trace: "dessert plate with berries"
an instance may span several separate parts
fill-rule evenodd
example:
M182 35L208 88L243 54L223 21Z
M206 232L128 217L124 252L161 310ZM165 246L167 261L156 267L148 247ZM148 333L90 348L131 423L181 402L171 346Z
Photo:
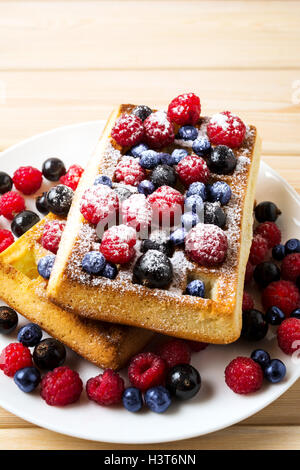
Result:
M230 345L209 345L157 336L137 355L129 361L129 366L116 373L109 370L103 371L59 343L49 339L38 327L30 325L26 319L8 309L0 309L0 406L30 422L57 432L85 439L117 443L154 443L185 439L216 431L243 420L264 408L287 390L300 376L299 350L300 340L299 298L300 202L298 194L274 171L262 161L257 184L254 235L246 276L242 338ZM40 197L36 205L36 196L49 190L61 176L61 165L56 161L42 167L46 159L55 157L63 161L66 168L76 164L84 167L98 139L103 122L98 121L60 128L29 139L3 152L0 159L2 171L11 176L22 166L29 165L43 171L44 180L38 172L18 172L13 187L22 198L18 197L13 201L14 207L5 204L8 216L24 210L23 206L42 217L45 201ZM14 226L2 215L0 219L0 230L12 230L17 237L38 221L31 213L14 220ZM75 188L80 176L77 168L74 175L68 173L63 182L66 186ZM11 181L5 176L0 175L0 182L4 195L11 190ZM12 242L11 235L3 233L0 243L1 251ZM40 266L42 274L48 266ZM34 195L25 195L37 189ZM190 289L200 289L197 285Z

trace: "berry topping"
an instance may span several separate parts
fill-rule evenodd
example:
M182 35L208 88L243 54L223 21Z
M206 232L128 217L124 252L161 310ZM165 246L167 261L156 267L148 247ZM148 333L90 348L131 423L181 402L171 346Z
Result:
M173 276L173 270L172 265L169 259L165 254L160 251L156 250L149 250L139 258L136 262L133 269L133 281L140 284L150 288L163 288L168 286L172 280Z
M39 384L41 380L41 375L39 371L39 370L34 367L26 367L24 368L19 370L15 373L14 377L14 381L19 388L21 390L26 393L29 393L36 389Z
M300 251L300 240L298 239L291 239L287 241L285 245L285 251L286 255L289 254L295 253L299 253Z
M279 261L283 260L286 254L285 251L285 246L281 244L277 244L279 245L275 245L272 250L272 256L275 260Z
M135 158L129 156L125 156L118 164L115 171L115 178L117 182L122 182L128 185L137 186L140 182L146 178L146 173L139 163Z
M131 412L135 412L139 411L142 407L143 405L143 401L142 394L140 390L134 387L128 387L124 392L122 398L123 404L126 409Z
M102 274L102 272L105 266L106 262L105 258L102 253L101 253L97 251L90 251L84 255L82 262L82 266L83 270L90 274L98 275Z
M299 275L300 277L300 253L294 253L287 255L284 259L281 268L282 278L288 280L293 281L295 282L298 277Z
M176 365L181 364L189 364L191 360L191 351L188 345L185 341L178 339L173 339L161 345L158 349L157 353L165 362L168 368L171 368Z
M49 213L49 209L47 205L47 201L46 198L47 192L44 192L36 198L36 203L35 201L36 207L36 208L41 214L46 215Z
M253 351L251 355L251 359L253 360L261 366L263 370L270 362L270 356L267 351L261 349L257 349Z
M3 334L9 334L13 331L14 331L17 326L18 322L18 316L16 312L11 308L7 306L0 306L0 333Z
M174 186L176 182L176 173L173 167L166 165L158 165L153 171L150 177L150 179L154 186L157 188L161 186Z
M30 351L27 347L20 343L11 343L2 350L0 357L0 368L6 376L13 377L16 372L20 369L27 367L31 367L33 365Z
M11 178L8 174L4 172L0 172L0 194L3 194L10 191L12 189L13 183L12 179Z
M143 122L152 112L151 108L145 105L138 105L140 106L136 106L132 111L132 114L136 116L142 120Z
M243 295L242 306L242 311L245 311L252 310L254 306L254 302L252 297L248 292L244 291Z
M207 183L210 176L210 172L204 159L193 154L185 157L180 161L176 168L177 173L183 183L187 188L191 184L197 182Z
M272 383L278 383L282 381L286 374L286 367L282 361L278 359L274 359L270 361L270 362L264 369L264 375L267 380Z
M207 164L209 168L213 173L226 175L233 173L237 163L237 160L233 151L228 146L220 145L212 149L211 153L207 156Z
M258 341L262 339L266 336L268 329L268 324L266 323L264 315L260 311L253 309L249 310L243 311L243 319L241 336L250 341Z
M66 351L65 347L62 343L55 339L51 338L48 338L41 341L35 348L33 354L33 359L38 368L45 370L51 370L57 367L62 366L65 361L66 355Z
M205 224L200 223L190 231L186 237L185 244L185 250L192 260L200 264L208 267L217 265L223 262L226 256L227 250L227 238L223 230L215 225Z
M84 169L79 165L71 165L66 174L60 178L60 183L71 188L74 192L77 189L80 179L84 171Z
M106 263L103 270L102 271L101 276L112 280L116 278L118 272L117 267L115 264L110 263Z
M255 281L260 287L264 288L272 282L280 280L280 270L277 265L271 262L264 262L259 264L255 267L253 276Z
M221 181L218 181L214 183L208 188L209 190L209 197L210 201L215 202L220 202L221 205L226 205L229 201L231 197L232 193L230 186L225 182Z
M298 309L293 310L291 314L290 313L290 317L291 317L295 318L300 319L300 308L296 308Z
M55 254L57 253L61 238L64 229L66 224L64 221L52 220L45 224L43 233L41 241L42 246L47 250L48 250Z
M279 308L284 312L286 316L289 316L291 312L300 306L300 294L295 284L290 281L282 280L270 283L264 290L262 294L262 300L263 306L265 310L273 306L277 306Z
M176 225L180 219L183 210L184 202L184 198L182 194L178 191L168 186L161 186L147 198L151 205L153 212L153 217L161 224L171 226L176 222Z
M226 221L226 215L222 208L220 207L218 203L213 203L205 202L204 205L204 223L207 224L211 224L216 225L221 228L225 227Z
M102 184L103 185L110 186L108 187L112 188L112 183L111 178L105 175L98 175L95 180L94 183L94 185Z
M131 155L135 158L141 158L143 152L147 151L149 150L149 146L147 144L141 143L132 147L130 151L130 155Z
M141 353L133 357L129 365L128 370L128 376L130 381L133 386L143 391L147 390L151 387L162 384L165 379L166 369L166 365L163 359L156 355L152 353L148 352L149 353Z
M60 185L52 188L48 191L46 199L49 210L56 215L64 217L67 216L71 206L74 193L72 189L64 185Z
M87 381L86 388L88 398L93 401L102 406L109 406L117 404L121 402L124 389L124 381L119 375L119 374L110 369L106 369L103 373L95 377L91 378Z
M160 160L159 153L153 150L147 150L143 151L140 157L140 161L139 162L142 167L142 168L147 169L149 170L154 168L159 164Z
M205 294L205 285L203 281L199 280L194 280L187 284L186 289L186 294L189 295L193 296L200 297L204 298Z
M201 378L199 372L192 366L188 364L177 364L168 372L166 380L166 386L172 396L174 396L178 399L183 400L187 400L193 398L199 391L201 387Z
M0 253L4 251L7 248L14 242L14 238L12 233L8 230L4 229L0 229Z
M39 343L41 339L43 334L41 329L38 324L30 323L20 329L18 333L18 341L24 345L25 346L30 347L35 346Z
M123 115L119 117L114 126L112 130L111 135L118 144L122 146L132 146L138 143L143 139L144 135L144 128L142 120L138 117L133 114L129 115L124 113Z
M16 237L20 237L21 236L37 223L41 220L40 219L38 215L32 211L26 210L24 210L15 216L13 220L11 225L11 229L13 233Z
M79 400L83 387L83 385L78 373L67 367L58 367L44 376L41 383L41 396L49 406L65 406Z
M152 388L148 389L145 394L145 403L150 410L157 413L163 413L168 409L171 404L171 399L169 391L164 387L160 385Z
M224 112L215 114L211 118L209 123L207 127L207 134L212 144L217 145L225 145L232 148L239 147L242 143L244 139L246 131L246 126L239 117L234 115L229 111Z
M121 208L122 220L124 224L134 228L137 231L145 230L151 222L152 216L152 209L150 204L146 198L143 194L134 194L122 202Z
M188 154L187 150L183 149L174 149L171 155L171 158L170 163L166 162L168 161L164 162L162 158L161 161L163 163L166 163L170 165L177 165L182 159L188 155Z
M199 352L207 348L208 347L208 343L201 342L195 341L190 340L189 342L188 340L188 344L190 348L193 352Z
M158 111L151 114L144 122L145 136L146 140L150 147L158 149L171 144L174 140L174 131L172 123L169 120L166 113L163 111Z
M283 313L281 309L275 306L273 306L269 308L266 313L265 318L267 322L268 323L272 325L280 325L285 318L285 314Z
M109 186L100 184L89 188L85 191L82 197L80 208L81 213L85 219L89 222L93 224L98 224L101 220L105 225L108 221L108 217L114 217L119 206L119 200L117 194Z
M147 180L143 180L138 186L138 192L147 196L151 194L155 191L155 187L153 183L151 181Z
M254 392L260 389L262 385L263 381L263 374L262 369L259 364L252 359L247 357L238 357L229 363L230 364L226 367L225 372L225 381L229 388L233 391L238 394L246 394Z
M177 228L170 236L170 240L174 245L175 246L183 245L187 234L186 230L183 228Z
M248 284L252 279L254 270L254 266L248 261L246 265L245 276L245 284Z
M42 173L37 169L31 166L24 166L16 170L13 176L13 181L16 188L21 192L26 195L30 195L34 193L41 187L42 181Z
M13 219L15 215L19 213L25 209L25 202L23 197L18 193L14 191L9 191L1 196L0 201L0 214L9 220Z
M285 354L292 355L296 351L300 350L300 319L296 318L288 318L282 322L277 331L277 336L278 344L281 349Z
M48 280L50 277L55 261L56 256L52 254L42 257L38 262L37 268L39 273L44 279Z
M190 185L188 190L186 194L186 197L189 197L193 195L198 195L203 199L201 200L206 201L208 196L206 187L204 183L199 182L195 182Z
M182 126L179 130L177 136L176 134L176 139L180 139L186 141L194 141L198 136L198 130L194 126L186 125L187 126Z
M59 180L66 173L66 169L64 163L58 158L53 157L55 158L49 158L43 163L42 170L43 176L48 180L54 182Z
M265 201L260 203L255 207L255 216L258 222L262 223L267 221L274 222L275 222L277 218L281 213L281 212L274 203L273 203L269 201Z
M179 125L184 125L188 124L192 125L196 124L199 119L201 110L200 99L195 94L191 93L185 93L174 98L169 105L168 110L168 115L169 119Z
M252 244L250 250L249 256L249 260L251 264L256 265L263 262L266 256L268 249L268 244L265 238L264 238L260 235L256 235L253 237Z
M181 221L182 225L186 231L188 231L193 227L197 225L200 221L199 217L196 213L190 212L185 212L181 217Z
M275 223L273 222L267 222L269 221L262 223L257 226L254 233L260 235L267 240L268 244L268 248L273 248L274 246L279 244L281 240L281 233L279 229Z
M171 257L174 252L174 247L172 242L165 232L159 230L155 230L150 234L149 239L145 239L142 241L140 250L144 253L150 250L157 250L165 254L166 256Z
M199 156L206 156L210 153L211 147L210 141L209 141L207 137L203 136L198 136L198 138L193 142L192 147L193 152Z
M136 243L136 231L132 227L128 227L127 225L122 224L120 225L111 227L104 233L101 244L100 249L106 260L113 263L123 264L128 262L132 259L135 254L134 246Z
M203 217L204 209L204 205L201 196L195 194L186 198L185 203L185 210L190 211L197 214L199 217Z

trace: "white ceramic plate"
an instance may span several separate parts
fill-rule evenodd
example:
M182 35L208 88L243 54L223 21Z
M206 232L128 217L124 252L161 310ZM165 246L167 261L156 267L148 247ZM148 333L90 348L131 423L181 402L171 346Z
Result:
M269 331L267 338L258 344L249 344L241 340L230 346L210 346L204 351L193 355L193 365L200 371L203 385L199 394L191 401L180 404L175 404L162 416L146 410L136 414L129 413L121 407L115 408L105 408L88 401L84 392L79 403L63 408L48 407L37 393L25 394L19 390L12 379L0 374L0 406L30 422L57 432L85 439L117 443L154 443L185 439L205 434L225 428L246 418L259 411L275 400L289 388L300 376L300 363L284 355L278 348L274 332ZM41 168L43 160L50 156L60 156L66 164L79 163L85 165L93 149L103 125L103 121L95 121L61 128L36 136L18 144L2 153L0 169L11 174L20 165L29 164ZM224 381L224 370L227 364L238 355L249 356L255 347L262 347L268 350L272 357L282 359L287 366L287 376L282 383L275 385L265 384L259 392L250 396L238 396L228 389ZM283 213L278 222L283 233L283 240L293 237L300 237L300 200L295 191L274 171L264 163L261 163L257 193L257 200L271 200L278 204ZM68 350L67 364L76 369L84 381L100 372L97 368ZM16 334L12 333L9 337L0 336L0 349L16 339ZM0 223L1 229L7 225L2 217ZM30 200L27 206L34 208L34 204ZM20 318L20 326L27 321Z

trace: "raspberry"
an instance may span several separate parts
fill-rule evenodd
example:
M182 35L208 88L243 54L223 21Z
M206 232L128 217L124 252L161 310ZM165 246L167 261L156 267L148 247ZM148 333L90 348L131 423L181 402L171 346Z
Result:
M14 242L14 238L12 233L8 230L3 229L1 230L0 231L0 253L4 251L7 248Z
M280 244L281 238L281 233L277 225L273 222L271 222L267 221L258 225L254 232L254 234L258 234L260 235L267 240L268 246L268 248L273 248L275 245Z
M173 124L169 120L166 113L163 111L156 111L158 112L151 113L148 118L144 121L145 135L146 141L151 148L159 148L170 145L174 140L174 131Z
M290 254L285 257L282 263L281 268L281 272L282 278L288 280L296 282L296 280L300 274L300 253L293 253L295 254Z
M185 249L191 259L199 264L209 267L217 265L223 262L226 256L227 250L227 238L223 230L216 226L216 225L200 223L191 229L186 238L185 245Z
M45 400L48 405L55 406L65 406L79 400L83 387L82 381L77 372L65 366L56 368L52 371L48 372L43 378L41 384L41 389L40 393L42 398Z
M16 372L20 369L27 367L31 367L33 365L32 358L30 351L27 347L20 343L12 343L4 348L0 356L0 368L6 376L13 377Z
M150 388L163 383L165 378L166 370L166 365L163 359L156 355L152 353L148 352L149 353L142 353L137 355L132 359L128 368L128 376L130 381L133 386L143 391L145 391Z
M53 221L49 221L45 224L43 233L41 241L42 246L47 250L48 250L55 254L57 253L61 238L64 229L66 224L64 221L59 221L55 220Z
M188 344L190 348L193 352L199 352L207 348L208 347L208 343L201 342L195 341L189 340L191 341L187 341Z
M289 316L291 312L300 306L300 294L295 284L290 281L283 280L270 283L262 292L262 300L263 306L265 310L273 306L277 306L279 308L284 312L286 316Z
M204 159L193 154L192 155L188 155L182 159L179 163L176 168L177 173L183 183L187 188L191 184L197 182L207 183L210 176L210 172Z
M134 246L136 242L136 233L134 229L123 224L111 227L103 234L100 250L108 262L123 264L128 262L132 259L135 254Z
M80 208L82 214L87 221L93 224L97 224L101 221L103 221L114 214L115 214L119 206L119 202L117 194L109 187L105 185L95 185L85 191L82 197Z
M26 195L30 195L34 193L41 187L42 181L42 172L35 168L31 166L23 166L16 170L12 178L15 186L21 192Z
M250 294L245 291L244 290L243 296L242 307L242 311L247 311L253 309L254 305L254 303L253 299Z
M260 235L256 235L253 237L252 244L250 250L249 256L249 260L251 264L256 265L264 261L265 258L268 250L268 244L267 240Z
M245 276L245 284L248 284L252 279L254 270L254 266L248 261L246 265Z
M140 118L134 115L123 114L116 122L112 130L111 135L118 144L122 146L130 146L134 145L138 143L143 139L144 133L144 128L143 123Z
M175 339L167 342L160 346L157 353L165 362L169 368L171 368L176 365L181 364L189 364L191 359L191 349L185 341L177 339Z
M84 169L79 165L74 165L70 166L70 167L65 175L63 175L60 179L60 183L69 187L74 191L76 190L79 183L81 177L84 171Z
M229 111L224 112L215 114L211 117L210 122L207 127L207 134L212 144L217 145L225 145L232 148L239 147L242 143L244 139L246 131L246 127L240 118L234 115Z
M138 159L132 158L134 157L125 156L118 164L115 171L115 178L117 182L122 182L126 184L134 186L138 186L139 183L146 178L146 173L139 163Z
M229 388L233 391L238 394L246 394L254 392L260 389L262 385L263 381L263 375L262 368L253 360L247 357L238 357L232 361L228 365L225 370L225 381Z
M168 186L161 186L147 198L152 208L153 216L161 225L164 221L164 225L169 223L171 227L175 221L179 221L183 211L184 203L184 198L182 194L178 191Z
M121 207L122 219L124 224L133 227L137 231L143 230L147 228L151 222L152 216L152 210L151 206L149 202L143 194L134 194L124 201L123 202Z
M185 93L174 98L169 105L168 110L168 115L169 119L179 125L184 125L188 124L192 125L196 124L199 119L201 110L200 99L195 94L191 93Z
M23 197L18 193L14 191L10 191L4 194L3 194L0 200L0 214L9 220L12 220L16 214L17 214L25 209L25 201Z
M294 318L288 318L282 322L277 331L277 336L278 344L281 349L285 354L292 355L296 351L300 349L300 319Z
M103 374L101 374L88 380L86 386L87 395L90 400L94 401L100 405L104 406L108 406L117 404L121 402L123 391L124 393L124 381L119 375L119 374L110 369L106 369Z

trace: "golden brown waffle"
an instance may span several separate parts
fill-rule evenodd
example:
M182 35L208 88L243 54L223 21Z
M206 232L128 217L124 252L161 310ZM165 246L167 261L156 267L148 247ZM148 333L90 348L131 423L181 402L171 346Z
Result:
M44 249L40 243L44 225L49 220L59 219L51 214L45 218L31 229L0 255L0 298L30 321L36 323L49 334L62 342L83 357L100 367L117 369L125 365L129 358L145 346L152 335L149 331L85 319L67 311L55 305L49 301L46 295L47 281L38 275L37 266L38 259L50 253Z
M110 134L116 120L123 113L130 113L134 105L122 105L111 114L94 154L82 178L74 199L55 264L48 287L48 294L54 302L86 317L142 327L170 335L200 341L223 344L232 342L239 337L241 329L241 308L245 268L248 257L252 233L252 213L256 180L259 168L260 152L260 141L254 126L248 126L242 147L234 150L239 163L231 176L210 175L212 182L221 179L230 185L233 193L229 204L224 207L227 217L227 224L225 228L229 246L225 262L216 268L205 268L188 260L183 249L177 249L171 261L173 265L174 279L169 289L152 289L132 283L132 264L121 268L115 280L111 280L86 274L81 267L81 262L85 253L91 250L97 241L95 227L85 221L80 212L80 202L84 191L93 185L96 175L102 173L113 178L116 166L126 149L119 148L111 138ZM184 295L186 284L195 278L205 281L207 299ZM197 127L205 133L208 118L200 118ZM176 148L183 142L176 141Z

